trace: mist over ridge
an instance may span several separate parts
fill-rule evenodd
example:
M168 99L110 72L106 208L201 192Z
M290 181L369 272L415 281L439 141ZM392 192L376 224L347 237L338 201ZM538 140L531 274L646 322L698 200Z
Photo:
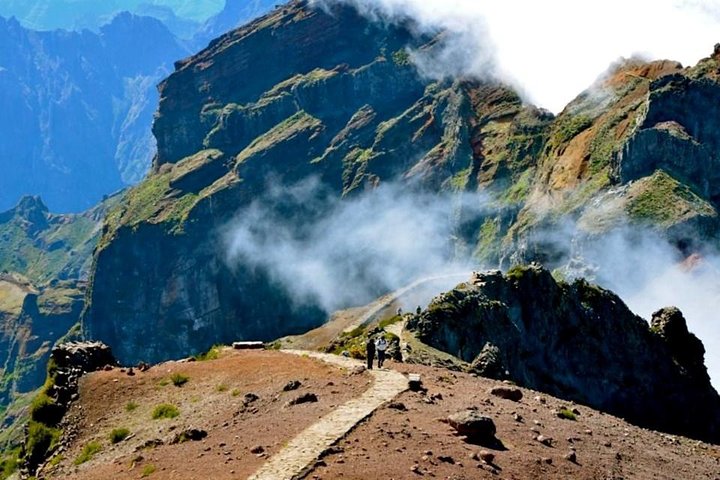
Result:
M513 0L503 2L462 0L310 0L315 4L325 6L335 3L351 4L370 17L392 22L413 21L418 29L427 32L447 31L442 52L420 62L421 71L432 77L468 77L499 80L513 85L525 94L527 101L557 113L561 111L574 97L587 88L612 64L620 58L670 59L690 66L706 55L711 46L720 41L720 0L653 0L590 2L575 2L568 0L547 0L536 2Z

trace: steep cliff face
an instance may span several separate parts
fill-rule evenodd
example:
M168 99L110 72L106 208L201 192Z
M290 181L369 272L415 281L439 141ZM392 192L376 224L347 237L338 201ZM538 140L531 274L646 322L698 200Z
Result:
M582 280L569 284L556 282L547 270L532 266L512 268L505 277L498 272L476 275L473 280L437 297L420 315L414 317L408 325L422 342L473 364L479 373L501 379L510 379L521 385L589 405L647 427L682 434L715 442L720 441L720 397L712 387L704 363L703 343L688 331L683 315L675 308L662 309L654 314L651 325L633 314L616 295Z
M575 99L555 120L540 160L539 174L533 180L527 202L504 238L504 255L516 262L534 259L561 263L538 233L570 221L578 223L580 236L598 236L625 225L649 227L660 232L678 245L689 245L693 248L713 237L718 228L717 180L716 175L718 132L712 108L720 96L717 74L718 62L716 53L689 69L670 61L644 62L629 59L613 67L598 83ZM555 251L571 251L569 237L566 243Z
M272 183L289 184L315 174L339 197L391 179L447 190L463 189L474 169L480 168L473 152L473 136L495 121L494 115L503 115L503 122L520 116L541 125L547 116L523 106L518 96L503 87L457 82L436 83L420 78L409 61L407 46L423 47L429 39L415 38L404 28L371 23L346 6L329 13L295 2L215 41L207 50L177 65L178 70L161 85L161 102L154 128L159 144L154 173L142 184L129 192L118 208L110 213L98 254L84 326L89 336L108 342L121 361L155 360L197 352L217 342L243 338L269 339L282 334L298 332L324 320L318 308L297 309L262 271L227 267L220 237L221 228L238 210ZM532 159L518 151L516 164L497 158L495 171L486 174L484 182L491 185L497 178L510 183ZM471 126L465 120L478 115Z
M574 239L571 234L549 245L543 232L568 222L579 225L577 236L596 237L626 225L651 227L678 244L691 249L718 229L718 217L712 184L715 135L712 121L701 113L716 95L716 60L710 57L691 70L669 61L647 63L630 59L613 67L604 78L569 105L558 117L526 104L509 86L463 79L436 81L420 76L413 63L414 53L432 52L440 39L417 35L412 25L384 24L361 16L351 7L338 6L328 13L296 0L243 27L214 40L205 51L176 64L176 71L160 85L161 99L153 130L159 145L152 172L142 184L130 190L108 217L98 250L84 323L86 333L111 345L121 361L157 360L202 351L213 343L244 338L267 338L299 331L323 320L323 314L313 306L299 312L276 282L260 269L227 265L222 230L234 214L273 186L284 186L314 176L337 197L348 198L387 182L453 195L479 192L487 197L487 214L471 218L461 201L453 213L459 227L448 242L455 253L485 265L501 265L537 258L552 267L565 264ZM698 104L698 110L679 111L679 103ZM688 156L693 162L676 161L678 156Z

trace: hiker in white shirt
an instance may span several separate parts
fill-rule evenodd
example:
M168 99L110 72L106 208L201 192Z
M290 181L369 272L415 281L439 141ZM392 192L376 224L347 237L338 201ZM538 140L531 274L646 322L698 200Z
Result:
M385 358L385 353L388 346L387 340L381 335L376 342L376 348L378 359L378 368L382 368Z

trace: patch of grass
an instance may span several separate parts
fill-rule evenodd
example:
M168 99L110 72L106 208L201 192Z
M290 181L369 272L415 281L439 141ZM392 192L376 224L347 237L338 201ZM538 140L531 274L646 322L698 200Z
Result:
M180 413L179 409L175 406L171 404L158 404L154 409L152 413L152 418L157 420L158 419L170 419L178 417Z
M109 436L110 440L112 444L116 444L122 441L128 437L130 433L129 429L125 428L117 428L112 430Z
M161 379L158 383L159 386L162 387L168 386L170 383L170 379L164 378L165 379Z
M81 453L75 460L73 465L80 465L90 460L98 453L102 450L102 445L96 441L92 441L86 444Z
M473 258L483 261L495 258L499 255L500 247L500 223L498 218L486 218L478 231L477 242L473 254Z
M398 315L394 315L394 316L389 317L382 320L378 323L378 328L383 329L383 331L387 327L402 321L402 316Z
M211 347L208 351L194 356L193 358L197 361L202 361L215 360L219 358L221 350L225 345L217 344Z
M4 480L18 470L20 461L19 462L20 451L20 447L8 452L3 454L0 458L0 480Z
M181 373L175 373L171 375L170 380L172 381L173 385L177 387L181 387L186 384L189 380L188 376Z
M143 478L146 477L150 476L152 474L156 471L156 467L152 464L148 464L143 467L142 476Z
M26 453L25 457L33 463L38 463L45 459L48 453L55 449L59 442L61 434L61 430L56 428L50 427L42 423L30 419L28 426L28 432L26 444Z
M58 455L53 456L51 460L47 463L50 467L54 467L58 465L64 460L64 456L62 454L58 454Z
M131 412L135 411L138 407L138 404L132 401L131 401L126 404L125 409L127 412Z
M557 127L553 135L553 142L557 145L567 142L591 126L593 122L591 118L585 115L576 115L572 116L565 116L557 122Z
M406 66L410 65L411 61L409 53L406 49L401 49L392 53L392 59L394 63L398 66Z
M216 391L222 393L222 392L226 392L228 390L228 386L225 384L220 384L216 386Z
M566 408L561 408L563 409L560 409L557 415L559 418L564 419L575 421L577 421L577 417L574 412Z
M231 393L232 396L235 397L239 396L241 393L242 392L238 389L233 389Z
M659 169L646 181L644 187L629 203L628 212L633 219L641 221L647 221L660 226L668 227L691 213L713 217L715 213L711 205L700 197L687 186Z
M527 267L523 265L516 265L509 269L506 274L506 277L513 280L518 280L522 279L525 274L527 270Z

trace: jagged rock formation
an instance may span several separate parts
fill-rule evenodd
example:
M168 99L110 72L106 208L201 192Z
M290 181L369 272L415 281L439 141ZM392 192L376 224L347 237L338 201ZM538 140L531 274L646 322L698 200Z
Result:
M548 244L542 231L566 221L578 222L580 236L598 236L626 224L651 226L685 249L691 249L718 229L718 216L712 188L703 189L705 173L711 171L716 131L710 116L676 108L685 101L713 105L718 59L712 56L690 70L670 61L648 63L631 60L616 65L600 82L574 100L559 117L525 104L511 88L503 85L462 80L435 81L418 75L408 51L431 53L443 39L418 36L407 25L380 23L362 17L350 6L335 6L331 13L311 8L305 1L294 1L247 25L220 37L195 56L176 64L176 71L160 85L161 101L153 129L159 147L152 174L142 184L128 192L109 216L98 252L84 325L86 334L110 343L122 361L152 361L200 352L220 341L267 339L304 330L324 319L313 306L299 312L262 269L227 267L220 233L233 214L266 191L268 183L286 185L315 175L336 197L347 197L389 181L433 191L487 193L494 208L479 220L463 221L467 214L460 206L454 214L462 228L452 239L454 250L487 265L538 259L553 267L566 263L571 238ZM689 151L700 164L691 165L673 159Z
M507 378L523 386L582 403L619 416L645 427L681 434L714 442L720 442L720 397L712 387L704 363L704 349L701 341L688 331L683 315L675 308L662 309L654 314L651 325L631 312L619 297L608 291L580 280L570 284L555 281L548 271L538 266L512 268L505 277L499 272L484 273L433 300L425 311L408 322L408 326L422 342L473 364L480 374L496 378Z
M31 475L35 474L38 468L60 444L63 426L62 421L72 402L77 399L78 381L84 374L102 369L107 366L113 366L117 364L109 347L99 342L68 342L53 348L47 370L47 381L42 391L32 404L30 415L31 419L22 452L23 469Z
M146 172L154 151L154 141L149 129L158 97L154 86L169 70L173 61L189 53L158 20L124 13L117 16L97 33L57 31L37 32L24 28L13 18L6 20L0 17L0 42L4 47L0 53L0 101L5 107L5 113L0 120L0 153L4 160L4 172L0 180L0 209L9 208L20 196L30 192L41 195L54 211L81 211L96 205L102 197L140 179Z

